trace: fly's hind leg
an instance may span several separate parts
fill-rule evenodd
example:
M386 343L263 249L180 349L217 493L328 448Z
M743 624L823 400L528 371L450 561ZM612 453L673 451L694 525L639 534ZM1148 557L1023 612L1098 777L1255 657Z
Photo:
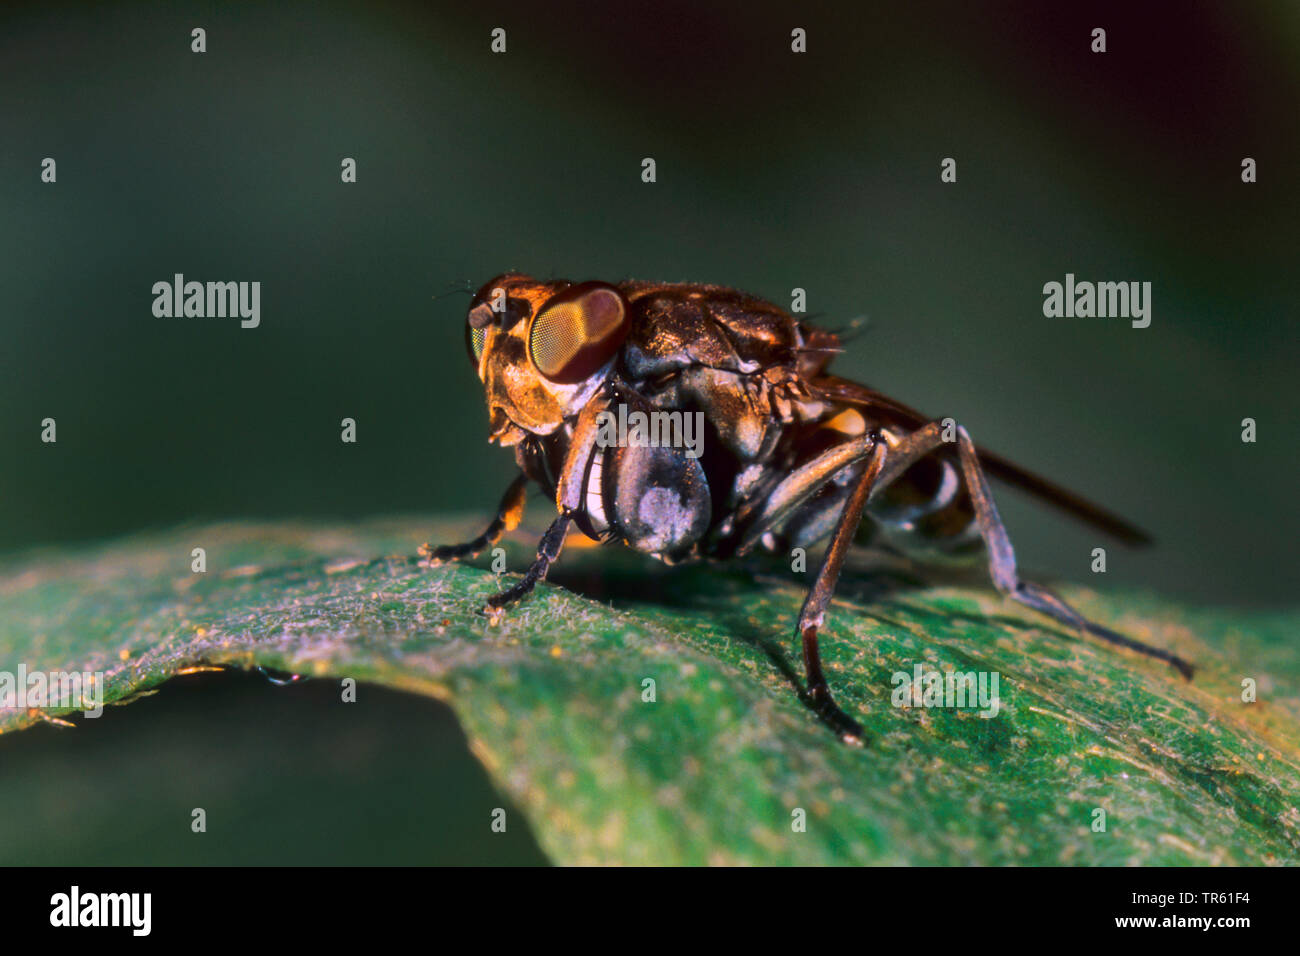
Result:
M848 550L857 531L864 510L873 493L887 487L921 459L946 445L945 422L931 422L889 447L875 433L839 444L791 473L760 504L741 514L744 521L735 553L742 554L753 548L767 531L779 525L845 468L862 466L837 522L834 536L801 611L798 626L804 658L809 705L847 742L862 743L863 728L835 704L822 668L817 637ZM991 576L996 589L1024 605L1100 639L1167 662L1190 680L1193 666L1169 652L1140 643L1087 620L1047 588L1019 580L1014 554L978 460L976 449L965 430L957 427L957 443L963 477L975 508L977 525L989 554Z
M986 479L979 464L975 447L965 429L958 427L959 452L963 474L976 511L976 519L990 555L990 572L996 587L1012 599L1045 615L1105 641L1169 663L1186 679L1192 679L1194 668L1190 663L1168 651L1147 645L1089 621L1073 609L1060 597L1045 587L1019 579L1013 550L995 505Z
M990 575L996 588L1010 598L1048 617L1105 641L1169 663L1187 679L1191 679L1194 669L1189 662L1165 650L1144 644L1089 621L1077 612L1059 596L1043 586L1021 580L1017 572L1015 555L979 462L976 449L966 430L956 427L958 451L963 477L975 508L976 521L989 555ZM932 422L908 436L892 450L880 482L881 486L886 485L918 460L946 444L943 422Z
M524 512L529 478L525 475L520 475L512 482L501 499L496 516L487 529L472 541L461 544L433 547L426 543L420 546L418 553L430 566L437 566L447 561L475 556L500 541L504 534L514 530L519 525Z

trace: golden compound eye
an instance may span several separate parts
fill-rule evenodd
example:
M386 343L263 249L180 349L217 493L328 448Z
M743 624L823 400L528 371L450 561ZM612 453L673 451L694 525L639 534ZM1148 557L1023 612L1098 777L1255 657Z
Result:
M477 369L481 358L486 336L486 330L466 325L466 336L467 346L474 365Z
M629 320L625 303L616 289L600 283L584 283L568 290L551 300L532 321L528 338L530 357L538 371L548 379L563 384L577 383L594 372L611 359L628 333Z

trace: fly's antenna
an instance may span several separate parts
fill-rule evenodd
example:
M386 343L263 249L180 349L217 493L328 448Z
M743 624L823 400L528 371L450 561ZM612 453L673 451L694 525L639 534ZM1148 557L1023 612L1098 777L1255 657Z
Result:
M833 355L842 354L847 351L843 346L861 333L861 327L869 321L865 315L853 319L846 325L835 327L811 324L819 321L824 313L813 313L806 316L800 316L800 321L808 320L805 329L808 334L806 343L791 350L797 354L822 355Z
M469 279L464 279L458 284L453 285L450 289L443 293L432 296L432 300L436 301L451 295L460 293L472 296L473 292Z
M840 340L846 342L854 340L868 330L872 323L868 315L860 315L852 318L845 324L837 326L823 325L821 321L825 313L820 312L797 316L800 321L805 321L815 325L819 329L837 336Z
M861 315L850 319L846 325L832 330L844 343L852 342L870 330L873 322L868 315Z

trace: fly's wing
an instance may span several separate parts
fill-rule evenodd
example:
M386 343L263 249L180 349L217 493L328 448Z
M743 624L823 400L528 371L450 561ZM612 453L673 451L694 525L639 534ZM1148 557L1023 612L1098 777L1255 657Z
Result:
M998 455L980 448L977 455L987 474L1018 488L1130 546L1151 544L1151 538L1147 534L1123 519L1068 490L1017 465ZM809 384L814 393L826 399L862 409L868 420L883 425L915 429L935 420L870 388L842 378L824 375L812 379Z
M1150 545L1152 540L1148 534L1125 520L1072 492L1005 459L980 448L979 457L986 473L1016 487L1046 502L1130 546Z

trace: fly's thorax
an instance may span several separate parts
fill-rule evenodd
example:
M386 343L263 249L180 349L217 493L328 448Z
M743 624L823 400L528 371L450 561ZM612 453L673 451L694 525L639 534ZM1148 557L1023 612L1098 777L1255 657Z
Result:
M668 382L651 395L651 400L660 407L701 409L708 419L713 435L739 464L769 460L791 426L817 420L824 412L825 405L811 396L798 378L786 367L774 367L752 374L738 373L705 365L693 365L668 378Z
M965 561L981 541L973 502L962 477L959 463L955 455L931 455L915 463L873 498L868 506L868 513L876 528L874 540L919 559L934 563L942 555Z

